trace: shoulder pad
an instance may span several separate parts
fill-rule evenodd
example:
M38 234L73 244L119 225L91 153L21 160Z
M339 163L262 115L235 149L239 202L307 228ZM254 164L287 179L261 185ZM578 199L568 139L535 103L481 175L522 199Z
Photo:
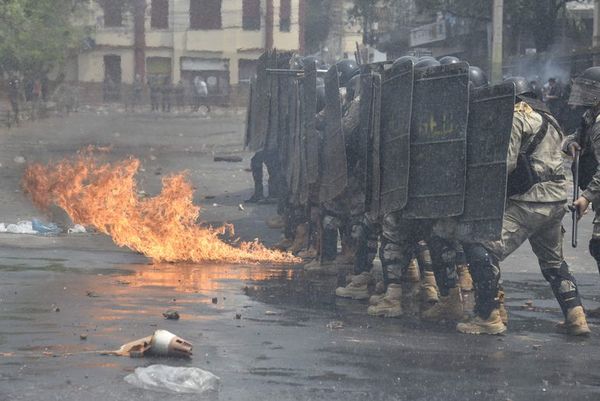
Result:
M521 113L525 115L530 115L536 112L527 103L523 102L518 102L520 103L516 103L514 109L515 113Z

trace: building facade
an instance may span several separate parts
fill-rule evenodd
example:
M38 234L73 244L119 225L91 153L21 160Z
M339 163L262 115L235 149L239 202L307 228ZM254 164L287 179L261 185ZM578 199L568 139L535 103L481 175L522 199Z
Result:
M80 53L76 62L70 67L69 78L85 86L104 85L108 82L116 86L132 84L136 78L146 81L155 77L163 79L167 77L175 84L180 80L189 85L195 76L201 76L208 84L209 94L216 96L228 96L232 88L247 81L254 73L257 58L268 48L297 51L301 46L301 36L302 0L131 0L127 2L120 0L91 0L86 20L82 22L90 32L87 49Z

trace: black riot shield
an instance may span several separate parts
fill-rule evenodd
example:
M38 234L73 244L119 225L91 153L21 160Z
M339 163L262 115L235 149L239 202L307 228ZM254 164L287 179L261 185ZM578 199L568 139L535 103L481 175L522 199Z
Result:
M425 69L416 70L413 97L413 107L411 119L409 185L407 206L403 209L403 216L408 219L437 219L458 216L463 213L466 175L466 139L469 103L469 67L466 62Z
M247 147L252 136L252 130L253 126L252 115L255 108L253 105L255 101L254 84L255 86L255 78L251 78L249 88L248 102L246 118L246 122L244 142L244 146Z
M267 75L269 90L269 105L267 133L264 149L269 152L273 152L278 149L279 131L279 86L280 76L269 74ZM273 50L270 54L268 65L268 68L273 69L278 69L278 55L277 50Z
M298 206L301 202L303 187L302 182L304 166L304 142L302 138L301 100L301 89L297 80L291 81L289 105L290 121L290 131L289 153L290 157L287 161L288 165L288 172L287 177L290 196L289 202Z
M339 89L339 79L337 66L333 65L328 71L325 78L325 126L321 149L321 170L319 198L320 202L327 202L332 200L343 192L347 185L348 178L347 173L347 163L343 129L342 128L342 108Z
M380 74L372 72L361 77L361 123L360 121L361 130L365 131L361 136L361 140L365 141L363 145L366 151L365 160L366 161L364 174L365 184L365 210L375 218L379 215L380 207L380 175L373 172L380 171L380 114L382 87L382 80Z
M515 96L515 90L513 84L504 84L475 90L471 94L467 138L467 171L465 204L463 215L459 218L458 235L459 239L468 242L491 240L498 240L501 234L507 186L507 156L512 127Z
M410 144L410 131L414 77L414 64L409 61L384 72L382 85L380 137L380 170L374 170L374 174L380 173L380 215L400 210L405 207L408 197Z
M316 62L308 62L304 67L304 79L302 80L303 100L302 109L304 126L303 131L306 147L306 177L308 185L317 183L319 178L319 140L316 128L316 122L315 118L317 110L317 73Z
M249 132L251 135L247 142L247 147L253 151L258 151L263 149L266 141L269 118L269 109L270 105L269 92L270 92L268 75L266 70L269 64L269 53L265 52L258 58L256 77L256 82L254 86L255 100L253 107L252 126Z

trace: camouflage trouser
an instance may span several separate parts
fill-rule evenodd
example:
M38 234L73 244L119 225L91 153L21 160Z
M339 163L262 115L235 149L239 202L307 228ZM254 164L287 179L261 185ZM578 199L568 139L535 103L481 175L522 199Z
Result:
M595 217L594 215L593 223L593 227L592 238L600 240L600 208L599 208L594 205Z
M384 216L382 224L382 238L379 253L382 264L384 282L386 286L392 283L399 284L402 279L403 273L408 267L411 261L417 252L418 241L428 238L430 234L430 226L429 222L423 221L407 220L402 218L402 212L393 212Z
M482 244L497 260L502 261L528 240L538 260L544 278L549 282L564 314L570 308L581 305L580 299L576 282L568 266L564 260L562 247L563 237L562 219L566 213L565 202L540 203L516 201L511 200L507 203L500 240ZM499 284L500 271L494 263L481 263L469 259L474 280L480 282L476 284L476 292L478 286L491 290ZM481 280L491 281L493 283L481 283ZM479 299L480 302L486 302L486 299ZM494 292L490 291L490 297ZM489 303L495 303L490 299Z

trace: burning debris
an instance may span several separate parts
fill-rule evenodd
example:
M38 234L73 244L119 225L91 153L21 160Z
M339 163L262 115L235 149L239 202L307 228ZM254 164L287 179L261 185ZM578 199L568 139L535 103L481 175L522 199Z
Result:
M45 165L35 164L28 166L23 177L23 186L36 206L46 209L55 204L65 210L74 223L94 228L103 233L111 236L116 244L142 253L156 262L206 262L253 263L265 262L276 263L294 263L299 261L290 254L269 250L257 241L240 243L237 247L223 241L221 237L225 235L234 236L234 227L228 223L219 228L200 226L197 222L201 209L193 203L193 188L183 172L162 178L163 189L158 196L141 198L138 194L136 175L140 167L140 161L132 157L115 163L104 162L89 149L80 151L76 157Z

